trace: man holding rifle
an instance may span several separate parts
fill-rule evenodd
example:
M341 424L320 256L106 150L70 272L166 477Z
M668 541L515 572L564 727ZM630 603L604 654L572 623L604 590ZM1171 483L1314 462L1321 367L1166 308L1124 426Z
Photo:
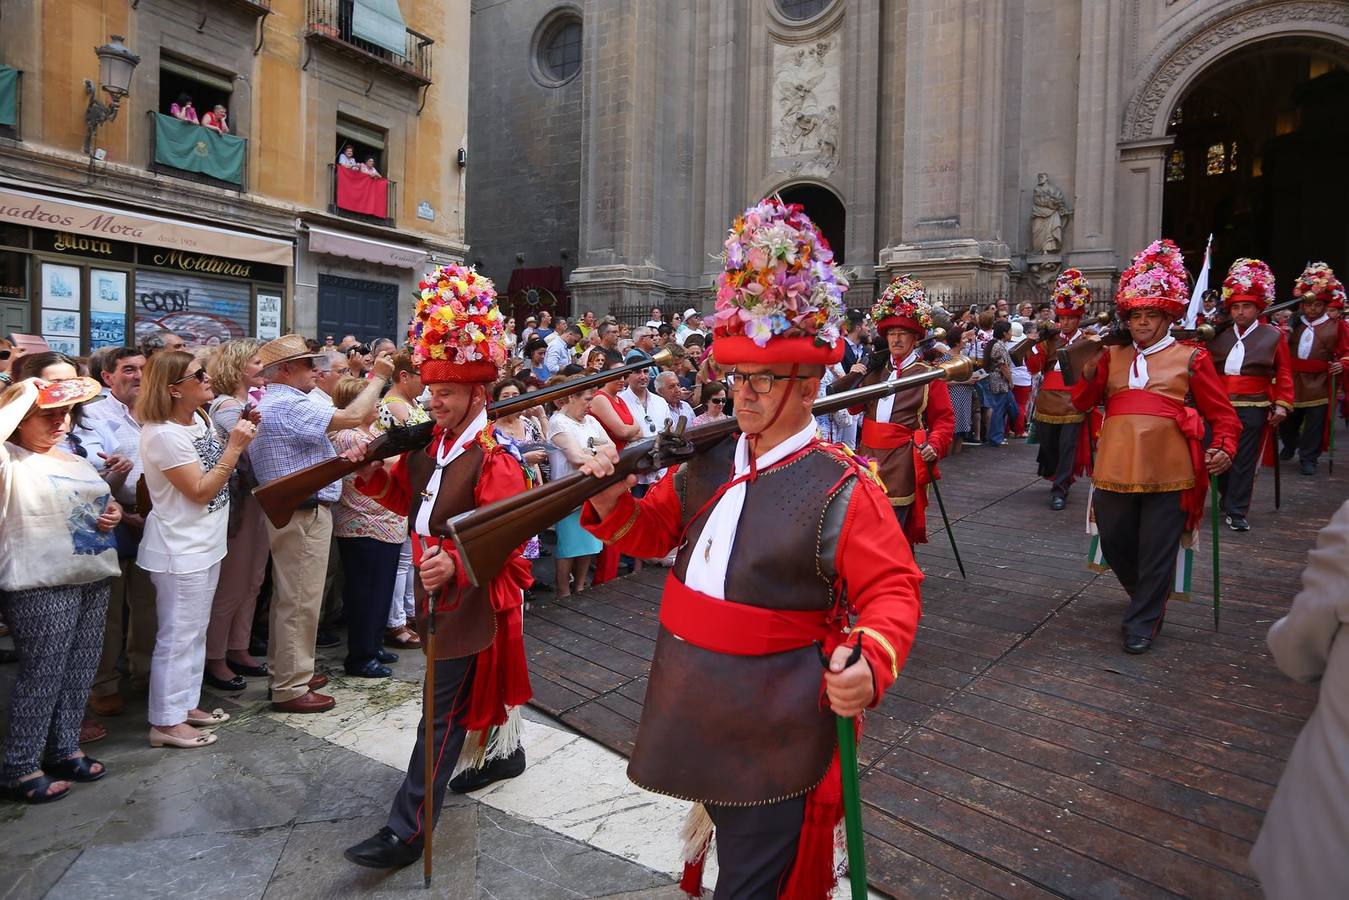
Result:
M946 383L935 381L889 395L851 412L864 414L857 442L857 455L877 461L879 474L891 505L909 544L926 543L925 513L929 483L937 477L936 462L946 456L954 440L955 416ZM828 385L829 394L888 381L932 368L923 362L918 345L934 323L922 282L906 274L893 280L872 307L871 316L879 339L885 342L887 350L873 355L870 362L856 362L847 375Z
M504 728L512 710L531 697L523 640L522 617L523 592L532 582L530 564L515 547L498 575L480 588L471 584L444 529L451 517L527 489L524 471L505 447L495 442L487 414L488 388L507 356L503 321L491 281L470 269L450 264L424 278L408 336L413 358L430 396L429 409L436 423L430 447L405 453L389 470L376 460L359 471L357 488L394 512L408 516L413 546L419 629L430 656L434 728L429 741L424 717L404 781L396 794L386 827L345 852L349 861L372 868L397 868L421 857L429 817L432 831L458 760L482 766L475 787L520 774L526 764L517 728ZM428 624L428 605L434 612L434 624ZM347 457L359 462L359 449Z
M1222 285L1221 302L1233 322L1206 345L1242 427L1232 469L1217 479L1226 524L1234 531L1249 531L1247 519L1257 467L1268 441L1277 440L1277 428L1292 408L1293 390L1288 348L1280 328L1259 321L1264 310L1274 299L1275 279L1268 265L1259 259L1241 258L1232 265Z
M1056 511L1065 509L1070 487L1078 475L1088 474L1091 466L1091 423L1086 421L1090 415L1074 407L1069 389L1057 362L1057 350L1073 345L1085 335L1079 325L1091 299L1090 286L1080 270L1070 267L1058 276L1051 299L1058 327L1039 341L1026 356L1025 363L1032 375L1044 375L1036 397L1033 417L1038 447L1037 463L1039 476L1051 481L1050 507Z
M714 827L720 868L717 897L825 897L833 885L834 831L843 814L842 775L835 717L854 717L875 704L899 674L917 629L920 575L881 485L845 449L819 441L812 411L824 367L841 359L842 290L827 244L799 207L771 198L737 216L725 245L725 269L718 279L713 351L733 391L740 434L729 436L690 461L674 467L638 502L622 481L594 496L583 509L582 525L621 551L640 558L677 554L661 600L661 625L629 777L648 790L695 801L685 851L684 890L696 896ZM602 479L614 471L615 455L603 452L581 470ZM860 660L848 659L860 643Z
M1345 299L1344 286L1325 262L1314 262L1307 266L1294 284L1293 295L1301 301L1301 315L1292 320L1289 340L1294 392L1293 410L1280 428L1283 446L1282 459L1290 459L1296 454L1299 459L1301 475L1315 475L1320 454L1328 448L1335 398L1331 388L1343 384L1345 364L1349 362L1349 337L1327 313L1327 304Z
M1123 619L1125 653L1146 653L1163 623L1182 535L1195 530L1203 516L1209 475L1220 475L1230 467L1240 425L1206 350L1176 340L1168 331L1189 303L1190 285L1179 249L1170 240L1160 240L1141 252L1121 277L1116 298L1118 314L1126 323L1133 341L1088 358L1072 390L1073 404L1084 413L1104 401L1105 416L1093 472L1093 508L1104 557L1131 598ZM1206 422L1212 431L1210 447L1202 449Z

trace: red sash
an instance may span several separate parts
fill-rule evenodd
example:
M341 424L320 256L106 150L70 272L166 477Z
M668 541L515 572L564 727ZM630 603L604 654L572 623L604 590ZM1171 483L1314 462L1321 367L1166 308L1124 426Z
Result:
M1126 389L1109 396L1105 405L1107 419L1111 415L1150 415L1174 420L1188 443L1195 476L1195 486L1182 494L1181 505L1187 514L1186 529L1191 530L1197 527L1202 518L1208 487L1208 473L1205 463L1203 446L1204 422L1198 411L1166 396L1143 389Z
M1041 390L1068 391L1070 390L1064 381L1062 371L1057 367L1052 370L1044 373L1041 385Z
M1328 371L1329 365L1328 361L1320 359L1302 359L1293 354L1290 361L1292 371L1302 373L1320 373Z
M1220 373L1222 381L1229 396L1262 394L1267 397L1270 386L1270 379L1257 376L1245 375L1228 375Z
M880 449L892 449L912 442L915 479L915 493L903 530L911 545L918 543L926 543L925 511L928 504L927 487L930 482L940 478L936 464L928 465L919 452L919 448L926 443L928 433L923 429L912 429L896 423L879 423L864 417L859 442L865 446Z

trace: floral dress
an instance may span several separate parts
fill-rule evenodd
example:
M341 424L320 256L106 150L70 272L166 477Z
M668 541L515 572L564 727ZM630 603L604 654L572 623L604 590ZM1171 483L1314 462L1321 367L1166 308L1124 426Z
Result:
M525 474L530 488L537 486L543 480L538 467L525 462L521 444L543 443L537 424L531 417L523 416L519 418L524 424L527 436L522 440L518 440L499 428L493 428L494 437L520 464ZM525 543L522 556L531 560L539 558L541 545L537 535L533 535Z

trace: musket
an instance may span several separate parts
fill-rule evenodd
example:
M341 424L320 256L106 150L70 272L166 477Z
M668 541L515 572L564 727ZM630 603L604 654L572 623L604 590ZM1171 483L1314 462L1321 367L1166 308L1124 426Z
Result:
M562 520L591 497L635 474L654 472L689 459L721 442L739 429L734 417L690 428L682 421L667 425L655 437L628 445L618 456L613 473L600 479L578 472L453 518L448 525L449 536L454 542L465 574L476 585L485 584L501 570L512 552L532 536ZM968 378L974 364L967 358L959 357L922 372L817 399L811 414L818 416L857 406L936 380L962 380Z
M280 528L286 525L297 508L324 487L356 471L372 461L387 459L429 446L435 423L425 422L414 425L394 427L370 441L361 460L355 462L339 456L305 468L253 489L253 493L273 527ZM593 388L597 389L609 382L638 370L674 362L669 350L661 350L651 357L488 404L488 418L504 417Z

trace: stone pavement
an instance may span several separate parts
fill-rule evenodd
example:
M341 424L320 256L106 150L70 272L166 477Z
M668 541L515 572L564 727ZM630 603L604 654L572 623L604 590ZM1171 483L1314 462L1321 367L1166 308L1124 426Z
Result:
M300 900L341 896L424 897L420 864L392 874L357 868L341 858L341 850L380 827L412 744L419 703L420 658L409 653L395 665L398 677L382 682L337 677L341 659L328 650L319 668L329 673L340 706L330 714L282 717L268 711L262 680L252 679L239 704L208 692L202 705L223 707L235 717L219 729L220 742L203 752L150 748L143 699L134 699L121 717L106 720L110 736L86 749L109 766L109 776L94 784L75 786L69 797L48 806L0 805L0 899L217 897ZM562 819L570 807L591 810L566 822L571 835L588 835L574 820L592 818L591 834L610 820L611 804L592 809L593 791L571 786L600 781L627 787L620 758L577 736L545 724L542 716L528 711L527 739L532 766L524 777L476 795L494 802L451 795L436 831L433 896L498 900L608 897L677 898L676 875L635 862L631 846L624 857L539 823L538 811ZM0 704L7 704L16 666L0 665ZM645 854L670 869L676 854L667 846Z

